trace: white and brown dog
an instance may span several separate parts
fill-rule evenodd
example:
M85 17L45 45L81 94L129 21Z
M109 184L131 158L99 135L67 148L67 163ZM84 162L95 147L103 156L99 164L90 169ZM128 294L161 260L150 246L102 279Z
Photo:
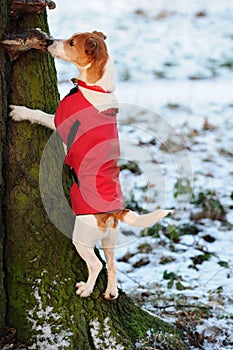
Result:
M111 111L115 111L117 102L113 93L115 88L114 71L113 63L108 53L103 33L94 31L74 35L67 40L48 40L48 50L52 56L71 62L76 65L79 71L77 95L72 94L62 100L55 117L38 110L32 110L22 106L11 106L10 116L16 121L28 120L32 123L37 123L58 131L66 145L69 141L71 126L75 123L69 123L70 127L65 136L59 130L60 122L56 121L62 113L63 120L75 114L74 105L78 100L78 92L85 104L93 106L97 113L91 113L92 118L94 117L97 124L95 130L101 130L102 119L105 124L104 134L110 130L114 129L116 134L116 123L106 122L106 118L117 117ZM119 220L133 226L142 227L150 226L168 214L169 210L158 210L142 216L122 207L121 191L118 183L119 177L119 170L116 160L107 159L105 163L116 167L114 175L114 181L107 179L111 186L115 187L113 193L117 192L116 201L112 201L109 205L97 208L90 203L88 209L86 205L82 213L82 207L77 207L82 199L80 195L80 189L88 177L88 174L76 173L78 179L74 185L75 189L72 196L75 203L73 208L76 218L73 234L73 242L78 252L87 264L89 276L87 282L77 282L76 287L76 293L82 297L88 297L93 290L98 275L102 268L102 264L94 252L94 245L101 239L107 263L108 275L108 282L104 297L109 300L116 299L118 295L116 283L116 266L114 258L114 249L118 240L117 229ZM85 121L90 117L86 116L80 121L84 128L79 128L80 120L73 131L72 141L67 154L68 159L67 164L73 167L71 159L77 159L82 149L89 142L85 141L70 155L70 151L77 142L77 133L82 131L82 135L88 133L85 127ZM99 132L91 132L90 136L93 140ZM64 103L66 110L72 110L64 117ZM106 203L105 193L103 193L104 203ZM105 173L113 174L104 168ZM106 192L111 191L108 184L107 191L102 190ZM102 181L106 178L101 174ZM118 140L116 135L115 146ZM105 184L100 185L105 189ZM89 207L93 206L93 212ZM100 152L105 155L105 151Z

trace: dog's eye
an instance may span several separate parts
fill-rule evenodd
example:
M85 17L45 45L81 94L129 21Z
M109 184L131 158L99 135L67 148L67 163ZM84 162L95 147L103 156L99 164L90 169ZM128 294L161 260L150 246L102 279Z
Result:
M74 46L74 41L72 39L70 42L70 46Z

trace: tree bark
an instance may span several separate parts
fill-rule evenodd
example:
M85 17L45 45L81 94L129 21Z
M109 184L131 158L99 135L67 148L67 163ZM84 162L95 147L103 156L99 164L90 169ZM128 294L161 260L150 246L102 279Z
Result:
M5 180L3 176L4 170L4 158L6 142L6 130L7 110L8 88L7 80L8 66L5 57L5 53L3 47L0 46L0 335L4 334L3 333L4 325L5 321L6 303L4 283L4 278L5 276L4 271L3 252L3 248L5 233L5 221L3 211L4 213L4 206ZM8 11L8 5L5 0L0 7L0 39L5 32L7 27Z
M118 300L111 302L103 300L103 295L106 285L106 269L104 268L99 277L93 294L86 299L75 296L75 281L87 280L87 270L85 264L75 251L70 239L57 230L49 221L41 200L39 188L39 169L41 157L50 132L38 125L32 125L27 122L16 123L10 120L6 121L7 111L7 102L40 109L50 113L54 113L59 101L56 74L53 59L46 53L33 50L23 54L18 60L12 63L10 74L6 69L2 49L1 50L1 84L2 118L1 141L5 139L5 125L7 125L7 148L1 150L1 155L5 152L4 163L0 162L6 182L5 187L5 208L1 211L4 215L0 216L1 224L5 223L6 238L5 243L5 260L6 276L5 280L7 304L4 297L0 300L1 322L3 326L6 304L6 324L17 329L18 337L24 340L29 349L64 349L75 350L102 349L135 349L135 341L149 329L174 334L174 328L137 307L121 290ZM27 27L40 28L48 33L46 14L22 14L18 17L10 18L8 31ZM3 0L1 11L1 20L4 16L7 0ZM11 97L7 99L7 81L11 83ZM3 292L3 283L0 279L0 291ZM1 198L3 181L0 176ZM2 34L5 29L2 24L0 28Z

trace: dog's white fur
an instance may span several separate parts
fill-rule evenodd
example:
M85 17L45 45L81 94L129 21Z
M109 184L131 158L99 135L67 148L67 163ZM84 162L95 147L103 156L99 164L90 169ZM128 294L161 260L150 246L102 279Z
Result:
M108 273L108 282L104 297L109 300L116 299L118 295L116 281L116 264L114 258L114 248L117 243L117 229L111 217L106 220L104 229L98 225L95 215L78 215L76 219L73 234L73 243L81 257L84 259L87 265L89 275L86 283L81 281L76 284L77 289L76 293L82 297L86 297L90 295L93 290L98 275L102 268L102 264L94 252L94 247L97 241L101 240L104 251L106 257ZM79 34L67 40L55 40L52 45L47 48L52 56L74 63L77 67L79 71L79 78L90 85L97 85L112 93L102 93L79 87L85 98L99 110L104 110L110 107L116 106L117 102L113 93L115 85L113 64L109 54L104 67L103 73L99 80L90 83L88 79L88 70L92 63L91 61L86 64L81 63L72 56L71 48L68 45L71 39L75 41ZM54 117L39 110L35 110L29 109L23 106L12 106L10 116L16 121L28 120L32 123L37 123L51 129L55 130ZM168 214L169 210L158 210L149 214L140 216L132 211L128 211L124 217L119 219L134 226L146 227L153 224ZM91 38L93 33L89 33ZM79 51L79 46L75 48Z

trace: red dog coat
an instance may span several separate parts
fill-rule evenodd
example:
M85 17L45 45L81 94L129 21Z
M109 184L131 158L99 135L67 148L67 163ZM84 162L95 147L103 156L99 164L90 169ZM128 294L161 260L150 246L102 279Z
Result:
M67 155L64 162L73 169L76 180L73 185L70 192L71 197L72 209L75 215L84 214L91 214L107 212L118 210L123 208L123 198L119 181L119 176L120 170L117 162L120 156L120 152L115 109L100 112L86 100L82 93L75 87L69 95L64 98L60 103L56 112L55 119L55 125L60 136L67 146Z

